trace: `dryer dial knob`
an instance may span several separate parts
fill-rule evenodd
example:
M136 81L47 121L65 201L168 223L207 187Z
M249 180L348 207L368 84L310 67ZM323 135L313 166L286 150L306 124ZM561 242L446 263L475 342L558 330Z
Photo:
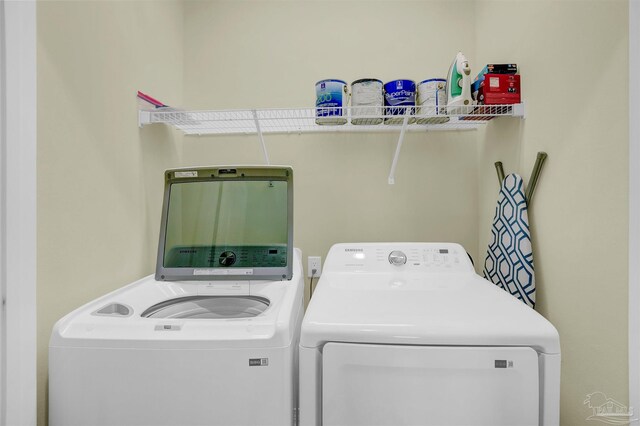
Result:
M400 266L405 264L407 260L407 256L401 251L396 250L394 251L393 251L389 254L388 259L391 264L396 266Z

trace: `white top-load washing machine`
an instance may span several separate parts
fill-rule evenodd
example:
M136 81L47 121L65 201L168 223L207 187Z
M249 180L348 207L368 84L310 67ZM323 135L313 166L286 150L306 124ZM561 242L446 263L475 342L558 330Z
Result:
M54 326L49 349L49 424L53 426L134 425L291 425L295 423L297 401L299 332L303 314L303 283L300 251L292 248L292 170L287 167L216 167L170 170L165 173L165 196L156 277L149 276L89 303L64 317Z
M465 250L456 243L354 243L333 245L327 257L323 272L303 320L300 347L300 421L301 426L355 425L467 425L557 425L559 420L560 345L557 330L534 310L476 274Z

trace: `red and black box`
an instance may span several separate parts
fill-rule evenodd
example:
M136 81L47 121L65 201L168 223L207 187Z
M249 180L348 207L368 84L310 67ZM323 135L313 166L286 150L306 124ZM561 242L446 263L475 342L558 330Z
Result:
M484 80L475 83L480 83L475 97L479 104L491 105L502 104L516 104L521 102L521 97L520 74L494 74L490 73L484 75Z

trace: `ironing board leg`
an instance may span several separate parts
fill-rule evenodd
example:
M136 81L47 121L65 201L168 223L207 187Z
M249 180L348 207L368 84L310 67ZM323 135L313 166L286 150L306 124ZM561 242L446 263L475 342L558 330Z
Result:
M498 177L499 183L499 185L501 185L505 178L505 174L503 168L502 162L499 161L495 163L495 166Z
M525 196L527 200L528 205L531 205L534 193L544 162L548 155L544 152L538 152L537 156L528 185L526 191Z

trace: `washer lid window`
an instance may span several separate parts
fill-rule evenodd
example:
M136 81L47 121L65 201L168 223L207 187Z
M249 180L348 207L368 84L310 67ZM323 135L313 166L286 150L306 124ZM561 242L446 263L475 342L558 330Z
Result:
M168 170L165 174L165 189L156 272L156 281L197 280L290 280L292 276L293 238L293 173L290 167L275 166L214 167Z
M147 318L197 319L227 319L250 318L258 316L265 312L270 304L269 300L263 297L251 296L191 296L167 300L152 306L143 312L141 316Z

